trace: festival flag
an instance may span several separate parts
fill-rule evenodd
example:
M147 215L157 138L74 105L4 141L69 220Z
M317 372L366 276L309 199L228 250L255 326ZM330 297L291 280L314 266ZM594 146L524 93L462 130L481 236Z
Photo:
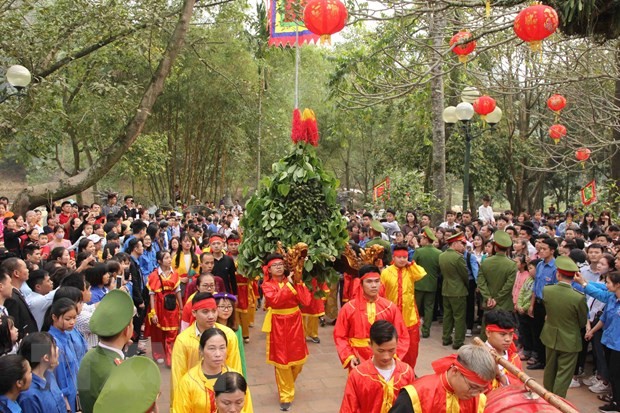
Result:
M270 0L269 21L269 46L295 46L296 38L296 34L298 31L298 44L301 45L314 41L316 41L321 37L312 33L304 26L303 17L303 13L307 0Z
M595 180L593 180L580 190L581 195L581 199L584 206L587 206L597 201L596 188L595 184Z
M389 177L386 177L383 181L373 187L373 201L376 201L375 202L380 198L382 198L385 193L389 190L390 181ZM389 193L388 195L388 200L389 198Z

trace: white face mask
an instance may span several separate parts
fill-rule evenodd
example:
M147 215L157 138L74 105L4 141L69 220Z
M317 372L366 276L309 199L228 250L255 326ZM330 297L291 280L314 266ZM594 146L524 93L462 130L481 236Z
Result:
M61 239L65 238L64 237L64 233L57 233L55 234L56 238Z

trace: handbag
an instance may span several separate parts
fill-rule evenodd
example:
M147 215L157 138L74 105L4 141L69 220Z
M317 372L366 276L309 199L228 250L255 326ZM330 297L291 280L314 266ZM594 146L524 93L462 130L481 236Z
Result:
M176 310L177 306L177 299L176 295L172 292L171 292L167 294L165 293L165 289L162 277L158 270L158 275L160 279L162 290L163 295L164 293L164 299L163 303L164 305L164 309L169 310L167 311L172 311Z

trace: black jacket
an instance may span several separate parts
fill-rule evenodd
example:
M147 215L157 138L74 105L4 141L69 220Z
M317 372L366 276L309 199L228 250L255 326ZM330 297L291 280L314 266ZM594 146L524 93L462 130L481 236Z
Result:
M19 339L21 339L28 334L38 332L36 321L27 304L23 295L19 290L14 287L13 288L12 298L5 300L5 306L10 316L12 316L15 320L15 326L17 327L19 334Z

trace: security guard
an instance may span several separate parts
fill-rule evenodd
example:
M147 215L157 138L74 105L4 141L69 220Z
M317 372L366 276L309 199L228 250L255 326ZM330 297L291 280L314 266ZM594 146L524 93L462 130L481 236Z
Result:
M571 284L575 275L580 270L575 262L568 257L562 256L555 260L558 283L554 285L544 286L543 300L547 317L541 335L541 339L546 348L546 363L543 382L545 388L561 397L565 397L578 360L578 356L582 348L581 329L585 327L588 311L585 296L573 289Z
M430 331L433 315L433 311L435 303L435 297L438 285L439 267L439 258L441 251L433 246L433 242L437 239L432 229L428 227L424 227L421 233L419 244L421 245L415 251L413 257L414 261L419 265L424 268L427 273L425 277L415 283L415 298L418 310L424 320L421 330L422 337L427 339L430 335Z
M376 244L380 245L384 247L384 256L383 265L380 266L381 268L391 264L392 258L391 246L389 242L382 239L381 234L385 232L385 229L379 220L372 220L369 228L371 240L366 243L365 248L369 247Z
M156 401L160 393L161 375L158 366L151 360L145 357L137 356L128 359L118 366L110 375L96 401L94 408L94 413L118 413L122 412L141 413L157 413Z
M88 352L82 360L78 373L78 390L83 413L92 413L94 404L112 371L126 359L122 349L131 339L133 332L133 325L134 307L132 298L125 292L121 290L111 290L101 301L92 316L89 324L91 331L99 336L99 344Z
M507 256L508 251L512 245L512 240L507 232L499 230L494 233L494 241L496 253L492 256L487 258L481 264L478 276L478 287L482 296L482 304L485 310L500 309L509 311L513 311L514 305L512 299L512 291L516 277L517 269L516 263ZM483 322L481 333L481 340L486 341L485 322Z
M453 349L459 349L464 343L466 328L466 301L468 293L469 275L465 261L463 257L466 247L466 239L463 233L459 232L450 237L446 240L450 247L439 256L439 266L443 277L442 292L444 309L442 342L444 346L452 344ZM454 327L454 343L452 339L452 331Z

